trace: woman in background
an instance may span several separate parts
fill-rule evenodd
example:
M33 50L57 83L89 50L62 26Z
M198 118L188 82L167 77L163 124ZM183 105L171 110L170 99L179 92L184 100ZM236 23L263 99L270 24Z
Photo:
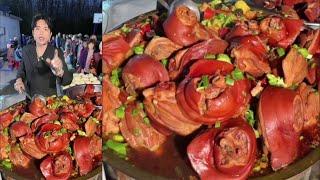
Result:
M87 41L83 41L82 46L84 47L81 50L78 63L79 63L79 66L77 70L78 73L83 73L85 68L87 56L88 54L88 48Z

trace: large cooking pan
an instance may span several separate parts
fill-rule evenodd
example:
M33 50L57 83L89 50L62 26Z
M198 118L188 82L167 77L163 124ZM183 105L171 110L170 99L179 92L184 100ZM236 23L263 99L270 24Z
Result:
M34 166L27 170L19 171L20 170L15 170L11 171L4 168L0 166L0 171L5 175L3 176L8 177L19 180L25 180L36 179L36 180L40 179L44 179L44 178L39 168L35 168L40 166L38 165L40 164L34 163ZM64 90L64 94L68 95L69 97L74 99L78 96L83 94L85 89L87 85L77 85ZM73 179L78 180L88 180L86 179L94 180L101 179L101 173L102 167L100 166L95 169L86 175L79 177ZM94 85L94 91L97 92L101 92L102 87L100 86L102 85ZM17 105L21 103L25 103L25 100L23 100L11 106L11 107Z
M137 157L134 152L129 152L129 157L129 161L120 157L111 150L104 151L103 161L115 169L120 171L134 178L141 180L150 180L185 179L198 179L196 172L192 168L186 154L186 147L195 135L196 133L184 138L177 136L172 137L165 145L165 150L170 151L159 157L149 157L152 155L147 153L142 157ZM278 179L286 179L297 175L303 172L320 160L320 147L318 147L302 158L297 160L288 166L280 170L275 172L271 170L264 174L255 176L249 179L261 180ZM165 9L148 12L125 22L127 24L133 24L153 14L155 14ZM124 25L122 24L112 30L116 30ZM135 159L132 162L131 159Z

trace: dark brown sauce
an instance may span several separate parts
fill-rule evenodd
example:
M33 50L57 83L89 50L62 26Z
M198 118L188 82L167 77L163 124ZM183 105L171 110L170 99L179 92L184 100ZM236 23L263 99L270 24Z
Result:
M151 152L147 150L135 150L131 149L128 155L129 161L138 167L155 175L168 178L179 179L189 179L190 176L197 177L197 174L193 170L188 160L186 152L187 144L189 144L190 140L188 137L170 136L164 144L155 152Z

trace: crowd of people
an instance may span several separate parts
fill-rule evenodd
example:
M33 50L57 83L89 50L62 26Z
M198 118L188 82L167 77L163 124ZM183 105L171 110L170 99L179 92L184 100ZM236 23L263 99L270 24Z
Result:
M91 73L98 76L102 72L101 48L101 42L99 42L96 35L90 35L74 34L76 35L68 34L64 34L58 33L54 36L52 36L50 44L60 49L64 52L64 58L66 62L68 69L74 72L83 73ZM22 34L20 42L16 36L7 44L7 53L8 67L12 69L18 69L22 59L22 48L28 44L33 43L33 37Z

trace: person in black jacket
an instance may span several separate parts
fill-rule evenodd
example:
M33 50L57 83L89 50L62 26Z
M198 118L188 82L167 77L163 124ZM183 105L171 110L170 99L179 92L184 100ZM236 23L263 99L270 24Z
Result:
M62 51L49 44L52 34L52 25L50 20L47 16L39 14L33 17L33 20L31 25L33 37L35 42L24 47L22 51L22 62L19 68L16 81L14 85L15 89L20 93L27 92L32 96L38 94L45 96L57 95L57 93L61 88L58 87L61 85L66 85L70 84L73 78L73 74L68 71L64 58Z

